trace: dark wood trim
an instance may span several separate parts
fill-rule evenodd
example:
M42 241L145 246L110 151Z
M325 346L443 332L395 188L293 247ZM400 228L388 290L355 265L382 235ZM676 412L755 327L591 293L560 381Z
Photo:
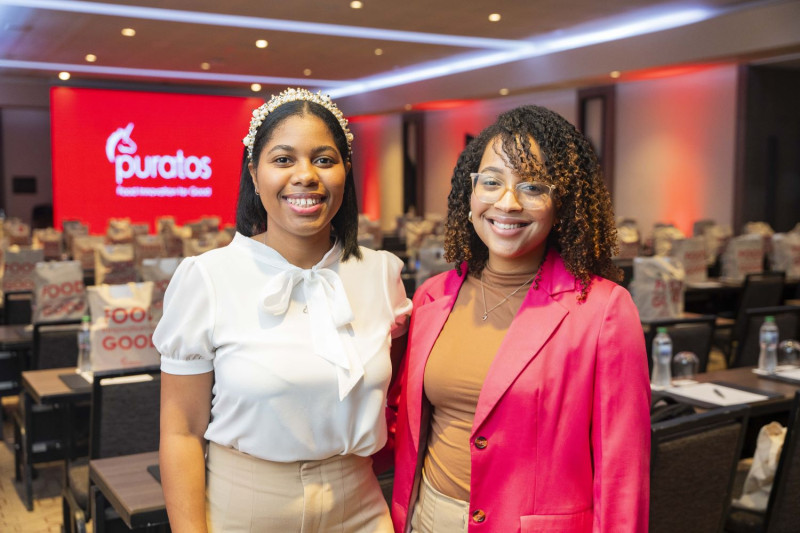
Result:
M578 127L580 131L586 134L587 130L587 118L586 107L592 101L598 99L602 102L602 112L601 139L599 139L600 149L598 150L596 146L597 141L590 138L596 151L603 173L605 183L610 195L613 196L614 182L615 136L616 126L615 122L616 94L616 85L608 85L585 88L578 91Z

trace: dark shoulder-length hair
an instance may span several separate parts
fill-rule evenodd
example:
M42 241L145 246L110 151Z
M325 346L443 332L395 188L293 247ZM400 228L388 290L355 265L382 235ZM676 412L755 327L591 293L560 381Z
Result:
M593 274L619 282L622 272L611 260L617 249L615 224L610 196L604 184L598 160L587 139L568 121L556 113L543 107L530 105L516 108L500 115L495 123L483 130L466 148L459 157L452 176L445 230L445 258L457 265L465 261L470 272L480 274L488 259L488 249L468 221L472 188L470 173L477 172L486 147L498 140L515 174L524 177L536 175L555 186L553 194L556 224L548 235L547 246L558 251L568 271L580 282L579 300L585 300ZM531 150L531 138L539 146L543 161L539 161Z
M256 166L262 150L269 140L277 127L285 120L293 116L313 115L321 119L331 134L344 163L350 163L346 176L342 205L332 219L332 230L342 245L342 261L346 261L351 256L361 260L361 253L358 246L358 209L351 157L344 131L332 113L322 106L313 102L299 100L286 103L268 114L258 129L254 140L252 160ZM248 166L250 160L245 146L242 158L240 182L236 216L236 230L247 237L267 231L267 214L259 198L255 192Z

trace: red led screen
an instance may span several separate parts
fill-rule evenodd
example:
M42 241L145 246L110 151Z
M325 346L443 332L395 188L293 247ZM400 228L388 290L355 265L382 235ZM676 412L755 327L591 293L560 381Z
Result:
M104 233L109 218L128 217L134 222L149 222L152 230L156 216L172 215L179 224L208 215L218 215L224 223L234 223L243 145L241 140L247 133L252 110L264 102L259 98L249 98L89 89L57 87L51 89L51 122L54 220L58 228L64 219L76 219L88 223L91 233Z

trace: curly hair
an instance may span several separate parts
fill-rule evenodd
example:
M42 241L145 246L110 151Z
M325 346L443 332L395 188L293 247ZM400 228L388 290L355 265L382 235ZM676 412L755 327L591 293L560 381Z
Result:
M487 146L499 141L515 175L525 178L534 176L555 186L553 193L556 224L548 235L546 246L559 252L568 271L578 280L580 287L579 300L584 301L591 285L591 276L595 275L619 282L623 272L611 260L617 249L615 224L610 196L604 184L598 160L588 141L572 124L556 113L543 107L530 105L516 108L500 115L495 123L483 130L465 149L459 157L452 176L445 230L445 259L458 265L466 261L469 273L480 274L488 261L489 251L468 221L472 188L470 173L476 172ZM539 161L531 149L531 139L539 146L544 161Z
M344 132L333 114L322 106L313 102L305 101L292 101L280 106L267 116L257 131L253 148L253 161L258 161L262 150L269 140L277 127L285 120L293 116L313 115L321 119L333 137L335 145L345 162L351 162L351 156ZM361 259L361 253L358 246L358 207L356 195L356 188L351 165L346 175L342 205L332 219L332 230L342 245L342 262L351 257ZM267 230L267 214L259 198L255 193L248 166L249 160L247 148L245 146L242 158L239 193L237 202L236 221L236 230L246 236L252 236Z

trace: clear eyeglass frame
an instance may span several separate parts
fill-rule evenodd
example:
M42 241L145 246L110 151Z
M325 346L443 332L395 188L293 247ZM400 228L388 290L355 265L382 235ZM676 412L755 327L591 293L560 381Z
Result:
M548 199L552 197L554 185L534 180L521 181L512 188L502 179L491 174L475 173L470 173L473 193L479 201L488 204L493 204L501 200L505 195L507 191L511 190L519 204L525 209L537 209L543 207ZM483 185L490 180L502 184L491 187Z

